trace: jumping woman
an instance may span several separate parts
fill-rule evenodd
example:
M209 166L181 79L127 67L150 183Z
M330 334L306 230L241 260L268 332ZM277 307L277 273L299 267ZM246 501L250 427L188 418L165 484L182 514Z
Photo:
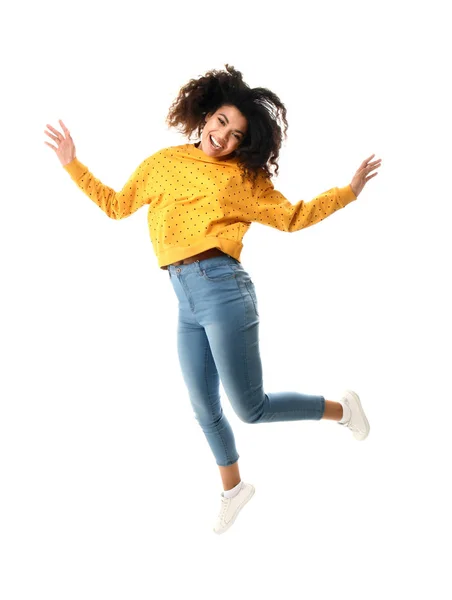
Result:
M195 417L204 433L219 469L222 481L221 508L214 527L215 533L223 533L233 524L239 512L254 494L254 486L241 480L234 434L221 406L219 391L220 379L236 415L245 423L329 419L347 427L357 440L365 440L370 428L358 395L347 390L337 403L320 396L295 392L265 393L259 349L259 310L254 284L240 261L242 241L252 222L257 222L285 232L295 232L319 222L356 199L381 163L381 159L370 162L374 154L363 161L349 185L330 189L308 202L302 200L293 205L274 187L271 178L278 173L278 160L281 143L287 132L286 108L277 95L266 88L250 88L235 68L225 64L225 70L212 70L182 87L167 116L167 126L177 128L189 140L196 136L197 142L164 148L144 160L137 168L120 192L104 185L76 157L75 146L68 129L60 119L63 134L48 124L46 133L57 146L47 142L75 183L112 219L123 219L148 204L149 233L160 268L167 271L179 304L177 342L180 365Z

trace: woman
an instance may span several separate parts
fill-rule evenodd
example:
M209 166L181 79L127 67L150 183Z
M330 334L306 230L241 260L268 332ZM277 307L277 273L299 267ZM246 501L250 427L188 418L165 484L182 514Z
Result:
M241 480L233 432L222 410L219 393L220 379L235 411L241 420L248 423L301 420L333 419L350 429L357 440L364 440L369 432L369 425L357 394L348 390L337 403L323 397L297 393L264 393L258 335L259 315L254 283L240 262L243 237L253 221L292 233L318 222L356 199L369 179L375 176L382 160L364 160L348 187L330 189L307 203L300 201L294 206L272 186L271 177L278 172L279 149L287 131L286 108L274 93L264 88L250 88L243 80L241 73L226 64L226 71L209 71L202 77L191 80L184 86L170 108L167 120L168 126L177 127L189 138L196 133L200 141L161 150L142 161L120 193L104 185L76 158L74 143L66 126L60 121L64 135L49 125L46 134L56 143L56 147L47 142L77 185L112 219L122 219L147 203L150 236L160 268L166 269L179 302L179 317L177 339L180 364L195 416L203 431L219 468L224 490L221 496L221 509L214 527L215 533L223 533L232 525L240 510L254 495L254 486Z

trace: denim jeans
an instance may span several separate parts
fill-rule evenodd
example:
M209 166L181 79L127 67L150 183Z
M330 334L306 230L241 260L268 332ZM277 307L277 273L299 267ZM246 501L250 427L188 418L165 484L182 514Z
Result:
M318 420L322 418L325 407L325 397L301 394L296 392L264 393L262 367L259 349L259 312L255 288L250 276L239 262L230 255L213 257L188 264L168 267L168 273L179 302L177 337L178 354L182 373L196 419L201 427L218 465L228 466L236 462L239 458L232 429L222 410L219 391L220 380L232 406L238 417L244 422L251 424L277 421Z

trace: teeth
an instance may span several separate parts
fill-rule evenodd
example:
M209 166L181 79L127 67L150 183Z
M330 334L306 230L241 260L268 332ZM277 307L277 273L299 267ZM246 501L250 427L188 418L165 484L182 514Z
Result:
M211 139L214 146L214 147L219 148L221 147L218 143L213 137L214 136L210 136Z

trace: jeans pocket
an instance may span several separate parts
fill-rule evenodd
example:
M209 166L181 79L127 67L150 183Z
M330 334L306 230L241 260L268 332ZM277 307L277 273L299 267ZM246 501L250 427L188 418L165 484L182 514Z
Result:
M245 285L252 299L254 306L256 314L259 318L259 315L257 297L254 284L250 277L245 278Z
M205 279L213 282L218 281L222 281L234 278L235 276L235 270L228 264L220 264L218 265L214 265L201 268L201 273L204 278Z

